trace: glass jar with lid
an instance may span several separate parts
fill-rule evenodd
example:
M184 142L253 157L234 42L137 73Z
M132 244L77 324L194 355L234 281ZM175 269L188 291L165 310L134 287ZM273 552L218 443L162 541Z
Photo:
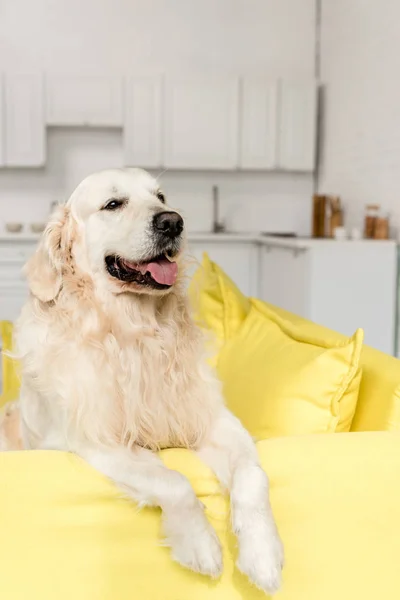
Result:
M373 239L374 237L376 222L379 216L380 210L380 205L376 204L370 204L366 206L365 219L364 233L364 237L368 239Z

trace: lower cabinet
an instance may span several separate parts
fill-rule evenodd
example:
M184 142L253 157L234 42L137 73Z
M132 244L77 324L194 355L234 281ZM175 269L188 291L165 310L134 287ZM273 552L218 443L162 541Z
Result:
M364 330L366 344L389 354L394 355L396 320L396 311L397 247L394 241L370 241L298 240L291 242L265 240L260 248L260 295L262 299L307 319L348 336L353 334L358 327Z
M258 296L259 290L258 263L258 246L252 241L233 242L219 241L189 241L189 270L189 274L192 274L201 262L204 251L209 255L210 259L219 265L235 283L244 295L249 296ZM190 261L193 257L193 262Z

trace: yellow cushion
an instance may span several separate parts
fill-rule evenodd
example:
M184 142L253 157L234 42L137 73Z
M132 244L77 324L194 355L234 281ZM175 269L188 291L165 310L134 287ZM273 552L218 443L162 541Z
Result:
M206 513L218 533L224 548L224 573L220 580L214 582L185 570L172 562L169 550L160 544L160 512L155 509L138 509L122 497L114 485L73 455L51 452L0 453L0 532L0 580L1 598L15 600L129 600L133 598L155 600L263 600L266 596L250 586L247 581L234 567L236 544L230 531L228 503L220 494L218 484L208 468L186 450L170 450L161 454L165 463L189 476L191 483L206 506ZM400 552L400 435L388 433L345 434L272 439L258 444L259 454L271 480L271 499L286 552L283 589L278 596L281 600L318 600L400 598L400 573L398 567Z
M16 367L16 363L9 355L12 350L12 342L13 328L11 323L7 321L0 321L0 331L2 354L1 353L2 365L2 384L3 388L2 393L0 396L0 406L4 405L9 401L15 400L18 396L19 392L20 383Z
M325 340L307 336L292 325L264 307L262 314L254 304L236 335L226 342L219 355L217 368L224 387L224 395L228 406L240 419L246 428L258 439L275 436L342 431L349 431L356 405L361 374L359 363L363 334L359 329L353 337L341 343L331 345Z
M364 345L361 356L362 375L357 405L350 431L400 431L400 360ZM343 341L346 337L322 326L311 322L278 307L266 303L262 303L268 308L285 319L290 321L307 334L337 341Z
M191 300L197 304L195 313L198 323L213 331L218 341L215 364L224 386L224 394L229 408L237 415L252 434L259 439L273 436L340 431L349 431L356 406L361 376L360 362L363 334L359 329L351 339L339 340L332 336L319 336L295 325L281 317L260 300L247 300L224 272L205 255L202 266L195 275L195 283L191 287Z

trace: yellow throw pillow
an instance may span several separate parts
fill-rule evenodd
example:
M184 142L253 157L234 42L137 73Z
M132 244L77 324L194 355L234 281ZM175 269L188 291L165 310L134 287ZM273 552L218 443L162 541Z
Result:
M248 314L236 334L225 343L218 356L217 369L224 386L224 393L227 404L253 436L260 439L278 436L341 431L349 431L356 406L361 376L360 359L363 337L363 331L358 329L352 338L331 344L325 340L311 337L291 323L283 319L264 305L260 311L259 307L264 303L254 300Z
M400 360L394 357L367 346L363 346L361 360L362 376L357 404L350 431L400 431ZM293 323L302 330L319 337L335 342L344 340L345 336L272 305L257 301L257 306L261 311L265 308L272 310L280 316Z
M226 340L233 336L250 310L250 300L244 296L233 282L220 267L211 261L206 253L204 253L202 263L193 276L189 288L189 295L195 318L198 325L213 335L209 342L209 349L213 366L216 366L216 356Z
M202 263L192 278L189 289L189 294L197 322L201 325L213 331L219 339L224 341L234 334L249 311L250 307L250 300L244 296L233 282L218 265L211 261L208 255L204 252Z
M0 330L1 344L0 342L1 351L0 355L2 364L2 380L3 386L2 393L0 396L0 407L5 405L8 402L17 399L19 394L20 382L17 370L17 363L8 355L13 351L12 344L13 328L12 323L5 321L0 321Z

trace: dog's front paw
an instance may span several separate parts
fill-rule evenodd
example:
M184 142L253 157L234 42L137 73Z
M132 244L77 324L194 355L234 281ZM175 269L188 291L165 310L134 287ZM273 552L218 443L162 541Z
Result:
M278 591L281 585L284 557L283 546L278 534L275 530L265 526L265 523L259 523L259 526L250 530L245 529L240 532L239 539L239 554L237 565L240 571L246 575L254 585L268 594L273 594Z
M203 507L198 503L195 508L190 511L175 515L165 515L164 525L167 545L171 547L172 556L174 560L183 566L196 572L216 578L220 576L223 567L221 546L217 534L206 518Z
M221 575L223 566L221 546L218 538L213 528L209 526L200 533L194 534L189 525L186 532L181 535L169 540L171 547L173 559L185 567L202 574L217 578Z

